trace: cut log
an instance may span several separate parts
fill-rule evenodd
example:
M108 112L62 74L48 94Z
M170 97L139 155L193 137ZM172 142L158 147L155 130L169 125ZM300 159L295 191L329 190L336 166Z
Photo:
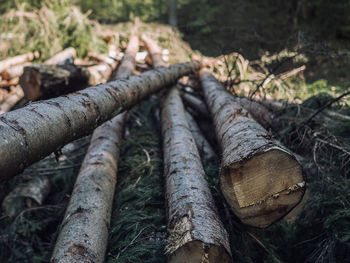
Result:
M37 206L43 204L43 202L48 195L50 191L50 184L49 179L45 176L37 176L25 184L17 187L9 194L5 198L2 203L2 208L5 214L10 217L14 217L16 216L25 209Z
M188 123L188 125L195 140L197 147L200 152L203 159L208 160L214 158L216 155L214 151L209 143L202 133L195 120L190 113L186 112L186 119Z
M107 245L108 233L108 226L110 222L114 192L117 178L116 177L120 147L123 134L124 122L126 113L122 113L115 117L110 121L106 122L95 130L92 137L90 146L81 168L70 200L54 250L51 261L56 263L91 262L97 263L104 262L105 253ZM125 78L134 71L135 64L129 62L133 60L138 49L138 37L135 35L130 38L128 47L125 55L115 75ZM89 242L84 242L88 236Z
M89 67L88 70L90 73L90 77L89 84L92 85L97 85L106 82L112 75L118 64L117 56L118 54L116 45L109 44L109 56L101 55L99 55L101 60L100 61L101 63L92 67ZM117 79L114 75L111 79Z
M73 94L30 104L20 109L3 114L0 118L0 180L10 178L18 173L31 164L58 150L64 145L88 134L95 128L118 114L131 107L149 95L158 91L163 88L175 83L178 78L198 70L201 64L197 62L187 62L153 70L129 78L125 80L118 80L97 86L88 88Z
M152 63L154 68L164 66L166 66L166 64L163 59L163 56L162 51L159 47L156 42L145 35L142 35L142 40L145 44L146 47L149 52L152 59Z
M266 129L267 129L271 128L272 124L272 113L268 111L266 107L255 101L251 100L247 98L237 98L239 97L233 99L240 103L243 108L249 112L254 119L256 121L260 124Z
M89 72L72 64L61 65L63 66L37 64L25 67L22 75L20 78L19 82L24 92L26 99L32 101L40 99L46 99L55 97L86 88L88 86Z
M182 98L186 105L187 105L191 108L202 117L207 118L211 115L210 114L206 105L202 100L192 95L185 92L182 92L181 94Z
M6 80L0 81L0 88L5 88L15 85L17 85L19 81L19 80L18 76L17 78L9 80L9 81Z
M111 75L114 69L115 70L116 69L118 62L108 57L107 57L105 62L102 63L91 67L86 68L90 72L89 83L91 85L97 85L106 82Z
M13 66L5 70L1 73L2 78L5 80L9 80L13 79L18 78L23 74L23 70L25 66L28 66L32 64L29 62L19 65Z
M88 151L83 162L61 226L60 233L55 246L52 257L50 262L59 263L87 262L102 263L104 259L106 249L111 211L116 181L116 174L118 165L119 149L123 133L123 127L125 115L126 114L122 113L99 127L94 131Z
M178 90L173 88L162 98L161 105L161 117L163 142L164 164L164 174L166 182L166 192L168 223L168 230L169 234L166 247L166 253L171 263L232 262L230 255L230 249L228 241L228 236L218 216L212 196L204 176L204 172L198 152L193 137L186 121L184 109Z
M302 173L302 167L293 155L285 148L272 140L266 130L255 121L251 116L222 86L207 70L203 69L200 73L201 82L207 104L213 118L218 140L222 149L222 160L220 174L220 187L226 199L235 213L243 223L258 227L266 227L283 217L301 200L305 189L305 183Z
M8 69L13 66L25 63L29 61L31 61L35 58L38 57L38 53L36 52L32 53L29 53L13 57L5 59L6 60L0 61L0 72L2 72L7 69Z
M13 106L24 97L24 93L21 87L19 85L14 88L14 89L9 95L0 105L0 114L2 114L10 111Z
M70 47L70 48L65 49L44 62L44 64L49 65L56 65L65 60L71 57L75 58L76 56L76 52L74 48Z
M138 36L137 34L132 34L129 39L129 43L124 55L122 62L122 64L118 69L115 76L116 79L121 79L126 78L132 75L133 71L135 68L135 60L139 45Z

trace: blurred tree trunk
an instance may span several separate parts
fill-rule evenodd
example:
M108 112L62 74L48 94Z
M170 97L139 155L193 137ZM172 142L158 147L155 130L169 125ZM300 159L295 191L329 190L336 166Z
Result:
M177 16L176 12L177 6L177 0L169 0L169 23L172 27L176 27L177 25Z

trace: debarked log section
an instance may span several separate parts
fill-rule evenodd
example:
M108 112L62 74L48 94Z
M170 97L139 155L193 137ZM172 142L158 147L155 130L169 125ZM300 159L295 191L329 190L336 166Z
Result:
M231 262L230 251L227 234L219 218L208 186L204 176L204 172L196 145L186 120L184 108L177 88L172 88L168 93L164 95L161 101L161 114L164 160L164 174L166 182L166 195L167 205L168 227L169 236L167 240L166 253L171 263Z
M0 180L8 179L15 175L31 164L58 150L66 144L72 141L90 133L93 129L120 113L136 104L149 95L163 88L175 83L178 78L198 70L201 64L197 62L188 62L160 68L131 77L126 80L117 80L93 87L68 95L32 103L27 106L0 116Z
M60 263L88 262L101 263L104 261L108 237L108 228L110 221L113 199L117 177L117 172L119 155L126 113L122 113L95 129L92 137L90 146L84 160L72 193L71 198L62 223L60 231L51 260L51 262ZM134 60L138 49L138 39L137 35L133 35L130 39L125 55L116 73L116 78L125 78L132 74L135 66Z
M201 69L200 76L204 95L212 116L218 140L222 149L222 160L220 174L220 186L223 193L235 213L243 223L258 227L266 227L288 213L301 199L304 193L305 185L301 166L292 153L281 145L273 141L267 131L253 119L237 100L232 97L206 69Z

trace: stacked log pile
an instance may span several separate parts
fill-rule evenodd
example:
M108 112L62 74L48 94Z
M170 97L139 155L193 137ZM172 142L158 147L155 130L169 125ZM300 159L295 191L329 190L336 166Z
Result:
M229 235L220 218L211 192L206 180L202 162L221 157L221 167L218 173L220 188L233 212L244 224L261 228L267 227L285 216L300 202L306 189L302 166L294 154L271 136L272 115L261 103L245 98L235 97L228 93L208 70L201 68L201 64L195 61L167 66L163 58L163 52L156 42L146 36L142 36L154 69L131 77L135 69L139 45L138 34L131 34L129 44L115 73L120 57L115 51L113 57L90 53L89 57L99 61L96 65L86 64L80 61L78 66L70 62L70 58L75 56L75 50L70 48L42 64L27 64L31 57L27 55L18 62L5 61L1 68L5 82L20 77L19 84L0 105L0 180L7 180L17 175L27 167L54 152L58 154L62 147L79 138L92 133L91 143L80 170L57 239L51 262L103 262L105 255L120 152L126 117L126 111L150 95L159 92L163 149L166 208L168 237L165 252L170 262L232 262ZM199 77L204 101L183 89L179 90L175 83L182 77L194 73ZM10 112L11 107L23 96L29 101L44 99ZM202 130L197 117L210 119L211 129ZM220 151L216 148L208 133L215 132ZM111 75L111 81L106 82Z

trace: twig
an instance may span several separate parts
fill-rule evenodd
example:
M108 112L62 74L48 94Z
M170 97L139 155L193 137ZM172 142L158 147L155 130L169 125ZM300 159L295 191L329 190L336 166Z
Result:
M263 80L249 96L250 99L252 99L255 94L263 85L266 81L268 79L272 76L270 75L274 75L274 74L280 66L281 66L286 62L289 60L294 59L297 55L297 54L293 56L292 56L278 62L276 66L269 72Z
M306 125L308 123L316 116L328 107L334 103L338 101L344 97L350 94L350 91L348 91L337 97L331 100L323 106L321 107L306 120L299 125L299 127L302 126Z
M337 149L350 156L350 152L340 146L324 140L316 138L318 139L315 139L319 142L326 144L336 149Z

